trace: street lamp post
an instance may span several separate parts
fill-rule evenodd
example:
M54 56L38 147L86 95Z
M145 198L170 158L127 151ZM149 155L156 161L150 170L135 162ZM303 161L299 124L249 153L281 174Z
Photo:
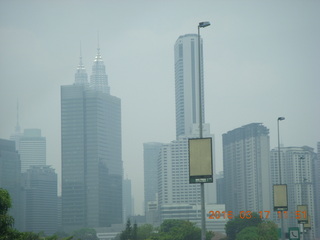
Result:
M283 117L278 117L277 122L278 138L278 153L279 169L279 178L280 184L282 184L281 173L281 161L280 144L280 136L279 125L279 121L285 120L285 118ZM284 225L283 215L282 212L284 211L281 211L281 239L284 240L285 240L285 236Z
M200 22L198 26L198 62L199 82L199 135L201 139L203 137L202 114L202 91L201 64L201 54L200 39L201 41L200 34L200 28L204 28L208 26L210 26L210 22L206 21L207 22ZM205 206L204 187L204 183L202 182L200 183L201 187L201 240L205 240L206 236L206 232L205 213Z

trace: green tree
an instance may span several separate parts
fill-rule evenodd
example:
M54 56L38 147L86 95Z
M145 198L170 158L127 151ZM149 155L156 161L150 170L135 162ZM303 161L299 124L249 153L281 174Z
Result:
M147 239L153 235L154 235L154 229L152 225L150 224L145 224L143 225L138 227L137 236L138 234L137 238L138 240L142 240Z
M260 240L258 231L258 227L254 226L250 226L243 229L236 235L236 240Z
M240 231L247 227L251 227L252 226L257 227L262 221L262 220L258 214L253 212L253 213L246 212L248 213L240 215L237 216L233 219L227 222L225 229L226 229L227 239L230 240L235 240L238 233L240 233Z
M258 228L259 240L277 240L278 238L278 228L276 224L274 222L270 221L265 221L258 225Z
M121 232L120 236L120 240L132 240L132 234L133 230L132 229L130 218L128 218L126 225L126 226L125 230Z
M200 240L201 238L201 229L194 224L196 223L192 223L188 221L182 220L176 220L170 219L172 220L166 220L161 224L159 234L160 240L173 240L171 239L178 240ZM213 232L208 232L206 236L206 239L210 240L213 236Z
M8 210L10 209L11 205L11 199L9 194L7 190L0 188L0 239L3 240L10 239L14 239L17 233L13 228L14 220L13 216L8 215Z

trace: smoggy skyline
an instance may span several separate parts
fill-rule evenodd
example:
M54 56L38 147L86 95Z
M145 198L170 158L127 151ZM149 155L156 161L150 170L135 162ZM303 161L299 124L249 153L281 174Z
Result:
M280 123L281 142L286 146L298 146L307 145L314 148L320 139L320 114L318 105L320 101L319 61L320 57L319 1L222 1L116 1L37 1L13 1L1 0L0 5L0 107L1 116L0 138L9 139L16 125L16 107L19 100L19 120L21 128L39 128L47 141L47 164L52 165L61 178L60 99L60 86L73 84L80 55L80 41L82 46L82 60L89 77L98 45L97 36L99 31L100 52L106 67L111 94L120 98L122 107L122 148L125 178L131 179L135 201L136 213L142 213L143 205L143 142L169 142L175 139L174 52L174 44L180 35L197 32L197 24L202 21L211 21L211 26L201 30L204 47L204 80L205 118L215 136L216 159L217 171L222 171L222 134L234 129L253 122L263 123L270 131L270 148L277 147L277 118L283 115L286 119Z

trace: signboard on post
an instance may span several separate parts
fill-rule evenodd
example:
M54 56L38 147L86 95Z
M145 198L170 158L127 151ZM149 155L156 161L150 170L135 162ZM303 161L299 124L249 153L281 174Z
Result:
M192 139L189 139L189 183L213 183L213 177L212 154L212 138L196 138Z
M297 212L296 212L298 223L307 223L308 221L308 206L306 205L297 205Z
M308 217L308 222L304 224L304 229L311 229L311 218L309 214Z
M278 185L273 185L273 193L274 207L274 211L287 211L288 209L287 191L287 185L285 184L282 184Z

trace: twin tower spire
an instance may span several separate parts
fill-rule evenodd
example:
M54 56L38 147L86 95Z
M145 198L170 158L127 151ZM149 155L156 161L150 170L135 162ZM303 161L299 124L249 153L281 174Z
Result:
M110 94L110 88L108 85L108 77L105 70L105 66L100 53L99 40L98 41L97 53L96 55L93 64L92 69L92 73L90 77L90 84L88 81L88 75L82 61L82 55L81 42L80 45L80 60L75 75L75 84L78 85L82 85L97 91Z

